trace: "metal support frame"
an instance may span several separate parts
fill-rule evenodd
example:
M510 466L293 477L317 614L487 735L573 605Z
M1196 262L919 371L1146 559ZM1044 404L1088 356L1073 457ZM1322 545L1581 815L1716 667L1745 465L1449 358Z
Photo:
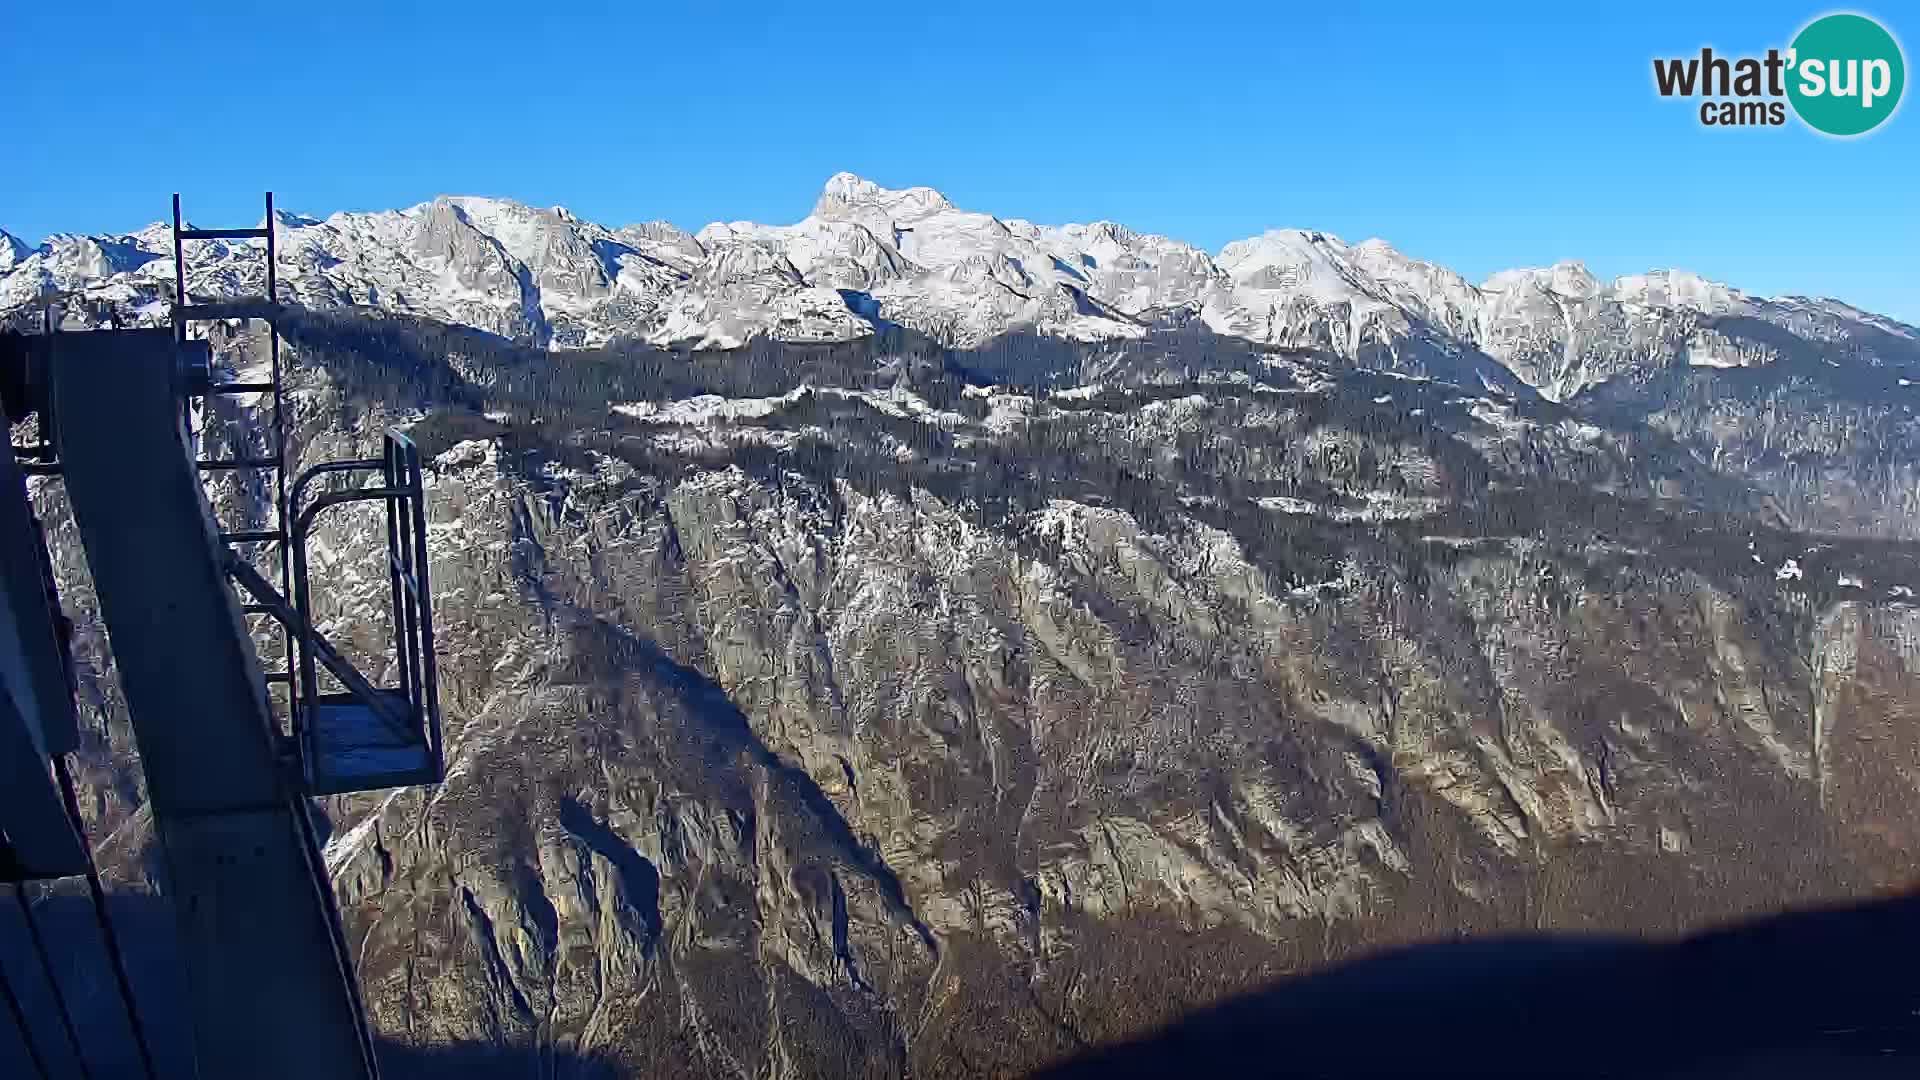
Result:
M62 475L87 555L147 780L148 801L165 858L187 975L187 1006L202 1080L271 1074L283 1080L377 1078L374 1046L306 794L436 782L444 775L420 455L404 434L388 433L381 458L318 465L289 484L288 412L281 369L273 199L267 194L267 223L260 229L189 229L174 195L176 276L173 329L54 334L50 331L25 349L41 420L39 447L16 447L0 467ZM385 502L397 690L375 688L311 627L306 541L322 511L358 500ZM265 306L193 304L186 288L185 241L264 238L267 296ZM187 425L189 397L270 392L274 400L267 452L201 460ZM71 742L33 715L46 697L28 676L39 666L13 646L0 649L0 735L20 734L20 753L0 749L0 766L27 763L44 773L47 754ZM194 320L264 318L271 348L271 381L212 383L209 347L188 335ZM273 470L275 527L226 530L212 518L203 474L222 468ZM282 670L262 673L246 619L255 614L279 620L286 645ZM235 547L276 544L279 588ZM38 589L14 588L14 571L45 566L9 555L0 570L8 606ZM306 496L317 477L374 473L372 482ZM341 744L338 733L363 734L366 719L388 729L395 743ZM317 742L323 727L350 768L330 778ZM0 809L45 784L9 784L0 768ZM97 907L104 896L81 836L67 836L82 857ZM68 821L79 820L70 777L55 756ZM270 687L286 685L287 732L275 722ZM19 845L0 844L0 869L21 864ZM343 695L320 692L321 666L347 689ZM300 771L290 768L293 747L305 749ZM57 695L71 710L70 674ZM24 836L8 816L3 839ZM125 971L117 968L123 994L133 1007ZM241 605L230 580L257 601Z
M305 799L281 761L261 671L225 566L231 550L221 542L198 473L191 463L172 362L178 345L168 330L58 334L53 386L62 415L60 458L145 772L150 807L162 842L187 976L187 1003L201 1080L271 1075L281 1080L351 1080L378 1076L373 1046L347 945Z
M82 872L86 865L85 843L66 814L49 771L49 760L77 747L77 725L60 614L50 594L51 569L22 477L10 453L0 464L0 881L64 877ZM6 422L6 411L0 408L0 423Z
M271 366L270 381L213 383L207 375L187 378L187 392L201 397L252 392L272 394L272 414L266 454L236 450L221 458L196 458L200 472L272 471L274 475L274 523L271 529L223 529L219 538L228 545L275 544L277 582L258 574L240 552L229 554L227 570L254 602L243 605L242 616L268 615L280 623L284 664L265 675L267 685L287 685L285 733L299 756L306 791L321 793L439 781L443 770L418 451L402 434L388 434L383 458L315 465L290 485L288 414L281 368L273 194L265 195L266 227L258 229L191 228L183 219L179 194L174 195L175 303L173 311L176 340L185 347L192 322L235 317L261 317L267 324ZM377 690L313 630L305 556L306 538L319 511L346 502L378 499L387 502L389 571L393 606L395 657L403 683L397 692ZM187 288L184 244L190 240L257 239L265 240L267 301L261 313L236 303L195 303ZM395 746L418 746L426 758L351 777L326 775L325 755L316 738L324 706L336 719L346 704L364 708L387 728ZM307 488L317 476L380 473L380 487L325 492L305 503ZM320 692L321 667L347 689L344 698ZM210 359L197 361L210 374Z
M59 470L55 436L57 419L50 405L47 385L48 375L49 339L56 331L50 303L45 310L42 334L0 333L0 410L8 414L8 426L31 415L37 417L37 437L30 445L10 445L10 457L25 475L57 475Z
M322 463L309 468L294 483L289 504L292 511L293 607L299 617L300 663L297 690L300 707L295 710L295 737L300 745L308 789L322 793L336 788L322 770L324 755L316 737L322 703L318 665L324 664L356 700L384 718L396 737L423 745L429 767L424 774L390 777L410 783L437 782L444 775L421 469L418 449L406 435L390 430L384 437L382 458ZM392 607L394 657L400 673L400 724L394 724L392 696L356 682L328 659L332 651L312 629L310 584L306 555L307 540L320 514L329 508L364 501L383 501L386 507L388 572ZM308 488L321 477L377 473L378 485L333 489L307 499Z
M318 465L290 484L288 411L280 352L275 212L268 192L265 225L256 229L190 229L174 196L175 288L172 329L54 333L49 305L45 335L28 341L0 335L0 389L9 404L24 399L41 415L39 445L13 448L0 465L0 511L0 570L0 877L86 875L111 950L102 889L78 829L78 804L60 753L73 748L72 685L64 656L39 639L62 625L41 579L50 577L20 473L61 475L81 535L140 755L186 966L186 1008L194 1035L196 1073L205 1080L271 1074L281 1080L378 1078L373 1041L306 794L439 781L444 774L419 450L403 434L388 433L381 458ZM312 628L305 546L319 516L331 507L362 501L385 502L397 689L376 689ZM187 241L264 239L267 295L264 304L195 304L186 287ZM191 399L245 393L273 395L267 447L203 460L188 427ZM189 335L194 321L239 317L267 322L271 379L213 383L209 345ZM224 528L214 520L203 482L208 471L266 469L274 473L272 528ZM278 620L286 649L279 671L262 672L247 619L257 614ZM274 544L279 587L238 549ZM373 482L307 495L317 477L367 475ZM286 731L275 721L271 686L286 685ZM343 695L320 692L321 667L347 689ZM371 722L386 742L352 742ZM63 791L51 792L46 773L50 754ZM123 995L133 1009L127 972L115 966ZM318 747L323 729L331 740L331 760ZM254 598L243 606L230 581Z

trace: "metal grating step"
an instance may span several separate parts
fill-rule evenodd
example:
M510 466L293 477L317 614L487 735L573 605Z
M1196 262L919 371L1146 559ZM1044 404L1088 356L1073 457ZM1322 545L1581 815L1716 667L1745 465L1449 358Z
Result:
M307 719L313 794L332 794L435 783L440 779L437 759L423 737L417 731L398 736L384 716L352 694L320 695ZM404 710L409 707L405 693L384 690L377 692L387 708Z

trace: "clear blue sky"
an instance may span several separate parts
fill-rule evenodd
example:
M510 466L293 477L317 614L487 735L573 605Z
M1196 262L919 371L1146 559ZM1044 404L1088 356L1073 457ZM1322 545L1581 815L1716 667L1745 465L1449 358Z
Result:
M1844 143L1802 129L1702 130L1690 105L1653 95L1651 57L1781 47L1822 5L1755 3L1380 5L1192 2L1162 7L974 2L936 13L913 5L579 4L473 1L437 12L404 0L286 5L21 0L0 23L0 62L11 101L0 113L0 226L34 242L49 232L129 230L165 216L169 192L184 191L191 217L210 223L255 221L260 189L275 187L282 207L312 214L406 206L443 192L504 195L614 224L660 217L693 229L716 218L787 222L804 216L825 177L846 168L891 186L935 185L963 206L1045 222L1109 218L1213 248L1272 226L1320 227L1355 241L1374 235L1478 279L1494 269L1579 257L1602 276L1679 265L1754 291L1823 293L1920 323L1920 107L1910 103L1874 136ZM1920 11L1901 3L1862 8L1883 18L1915 57Z

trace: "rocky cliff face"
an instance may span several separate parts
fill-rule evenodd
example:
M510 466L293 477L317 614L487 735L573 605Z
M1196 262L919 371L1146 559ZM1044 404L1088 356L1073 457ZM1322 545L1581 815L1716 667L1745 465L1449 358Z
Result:
M442 786L329 799L327 857L380 1031L401 1044L531 1046L646 1076L974 1075L1022 1070L1259 981L1395 941L1506 928L1611 928L1651 933L1910 881L1919 855L1920 558L1910 545L1830 528L1817 499L1784 506L1767 469L1689 449L1701 435L1675 411L1636 420L1632 395L1591 413L1476 383L1355 369L1341 351L1164 344L958 352L908 334L724 353L580 352L561 358L429 324L314 312L292 320L299 454L308 462L366 451L386 425L407 426L432 460L430 530L450 768ZM83 560L50 486L42 495L100 726L89 776L111 861L131 881L152 873L103 636L89 619ZM320 627L375 671L385 586L375 519L343 511L314 544ZM259 404L240 399L210 416L209 439L254 438ZM222 479L211 494L230 521L261 513L261 493ZM220 329L223 362L246 366L252 339Z

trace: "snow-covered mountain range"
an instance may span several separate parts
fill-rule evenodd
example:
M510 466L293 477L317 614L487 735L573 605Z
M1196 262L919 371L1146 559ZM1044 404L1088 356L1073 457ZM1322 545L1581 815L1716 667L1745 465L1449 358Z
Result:
M1218 254L1110 222L1048 226L958 208L931 188L889 189L844 172L829 179L810 214L795 224L713 223L693 235L663 221L610 229L561 208L539 209L500 199L446 196L405 210L337 214L322 220L280 213L281 281L290 299L312 306L362 305L460 323L553 349L596 346L622 337L701 348L728 348L762 336L785 341L848 341L892 323L965 347L1017 330L1082 341L1136 339L1161 326L1199 322L1217 333L1391 369L1431 356L1487 355L1550 398L1564 399L1621 374L1681 364L1733 367L1769 363L1779 348L1766 333L1741 332L1748 320L1878 359L1878 352L1920 353L1920 330L1831 300L1759 297L1676 269L1601 281L1577 263L1503 271L1476 285L1450 269L1408 256L1378 238L1352 245L1323 232L1284 228L1228 244ZM174 272L169 230L158 224L121 236L55 235L35 249L0 231L0 312L26 312L48 291L76 292L94 303L69 319L165 320ZM250 242L196 241L187 246L189 294L202 299L259 292L262 263Z

